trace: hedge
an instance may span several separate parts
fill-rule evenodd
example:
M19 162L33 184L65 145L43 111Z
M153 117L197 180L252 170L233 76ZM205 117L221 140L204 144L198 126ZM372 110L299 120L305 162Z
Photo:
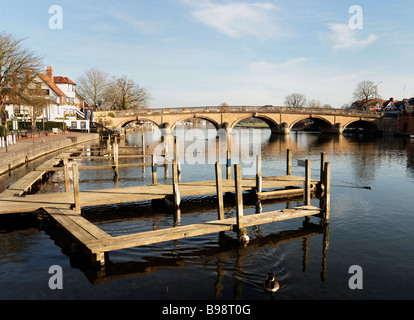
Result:
M57 128L63 130L61 131L66 131L66 123L62 122L44 122L44 130L47 131L52 131L53 128ZM21 130L25 130L32 131L32 126L31 122L19 122L18 125L18 129ZM36 128L39 132L43 130L43 123L41 122L36 122ZM3 125L1 126L0 127L0 136L5 136L5 126ZM12 123L8 121L7 126L8 131L12 131Z

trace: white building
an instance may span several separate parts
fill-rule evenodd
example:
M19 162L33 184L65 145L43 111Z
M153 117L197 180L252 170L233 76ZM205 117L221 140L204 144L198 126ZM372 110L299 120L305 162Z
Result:
M48 98L50 102L42 111L40 114L36 115L37 120L53 121L76 120L77 117L83 119L84 115L82 111L85 107L85 103L76 93L76 83L75 83L67 77L58 76L54 76L52 67L48 66L45 74L37 74L33 79L31 88L41 89ZM18 105L11 100L5 103L5 107L8 114L9 119L16 117L20 120L30 120L33 114L32 106Z

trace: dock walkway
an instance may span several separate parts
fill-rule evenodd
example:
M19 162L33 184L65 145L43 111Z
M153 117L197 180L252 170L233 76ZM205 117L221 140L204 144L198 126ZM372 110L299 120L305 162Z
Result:
M143 201L168 198L174 196L172 184L158 184L156 185L150 185L96 190L80 191L79 194L80 206L83 207ZM50 194L40 194L17 196L24 190L23 183L28 179L23 179L18 186L22 185L21 189L16 190L17 187L12 187L0 194L0 214L6 214L27 212L31 212L55 205L59 207L70 208L74 205L74 197L73 192L64 192L54 193L52 197ZM263 189L270 189L290 187L297 187L297 189L280 190L281 193L289 192L293 192L297 195L301 195L303 191L301 187L304 183L304 178L297 176L279 176L277 177L266 177L263 181ZM178 183L178 186L181 197L192 196L198 196L212 194L216 194L216 180L209 181L187 182ZM255 178L244 178L242 181L242 187L243 191L253 191L256 187L256 183ZM234 192L234 179L222 180L222 192ZM313 180L315 184L318 182Z
M65 192L49 194L25 194L29 185L48 170L52 170L63 161L66 174L68 170L67 159L77 150L73 149L50 160L28 175L18 181L6 191L0 194L0 214L10 214L40 211L45 212L66 230L71 235L80 242L101 266L105 265L106 255L110 251L197 236L230 230L237 232L241 239L246 227L260 224L315 215L322 217L327 224L329 220L329 204L330 166L329 162L321 161L321 180L311 180L310 175L310 162L306 160L305 178L289 174L281 176L262 177L260 169L254 178L241 176L241 164L234 165L234 178L222 179L220 163L216 163L216 180L188 182L180 182L177 177L178 167L175 160L173 166L173 184L158 184L153 175L153 185L95 190L79 191L78 170L78 164L74 163L72 167L73 175L73 193L69 187L65 178ZM178 211L181 200L177 201L177 193L179 199L183 197L216 194L218 199L218 220L211 221L170 228L120 236L112 236L81 216L81 207L126 203L171 198ZM265 195L270 192L272 197L279 197L295 196L303 194L303 205L295 208L274 211L243 216L243 191L255 192L259 201ZM222 193L234 192L236 196L236 217L224 218ZM310 205L311 191L321 190L324 195L323 207L320 208ZM321 160L326 160L323 154Z

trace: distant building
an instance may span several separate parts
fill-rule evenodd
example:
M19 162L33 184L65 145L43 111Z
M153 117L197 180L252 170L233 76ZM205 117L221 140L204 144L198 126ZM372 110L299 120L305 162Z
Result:
M408 101L412 101L411 108L414 103L414 98L400 100L402 101L395 100L391 96L391 98L387 100L377 99L371 99L366 102L363 100L357 100L351 105L350 109L360 110L373 111L389 113L393 113L397 114L408 110L410 106Z

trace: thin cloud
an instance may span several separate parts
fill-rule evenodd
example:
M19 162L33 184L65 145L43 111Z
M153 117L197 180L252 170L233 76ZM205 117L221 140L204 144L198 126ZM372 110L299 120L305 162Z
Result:
M255 73L266 73L280 71L283 69L294 67L302 63L309 61L312 58L304 57L302 58L297 58L289 59L281 63L275 64L277 63L270 63L265 61L253 62L251 63L250 70Z
M137 18L135 15L129 12L122 11L118 8L109 7L107 8L100 8L100 12L102 12L106 17L110 17L119 23L112 27L117 29L121 28L121 26L130 28L131 31L138 31L144 34L150 35L159 33L160 29L161 23L153 20L145 20ZM111 23L107 23L108 25Z
M276 23L279 19L276 15L277 7L270 3L238 3L216 4L208 0L206 1L193 1L187 2L195 8L192 12L192 15L196 20L209 26L233 39L237 39L247 36L252 36L264 40L276 39L282 37L282 31Z
M327 26L331 30L331 34L328 36L333 43L333 48L335 51L342 50L359 50L364 48L375 42L377 39L377 35L371 34L365 39L358 39L357 34L360 30L352 29L346 24L331 24Z

